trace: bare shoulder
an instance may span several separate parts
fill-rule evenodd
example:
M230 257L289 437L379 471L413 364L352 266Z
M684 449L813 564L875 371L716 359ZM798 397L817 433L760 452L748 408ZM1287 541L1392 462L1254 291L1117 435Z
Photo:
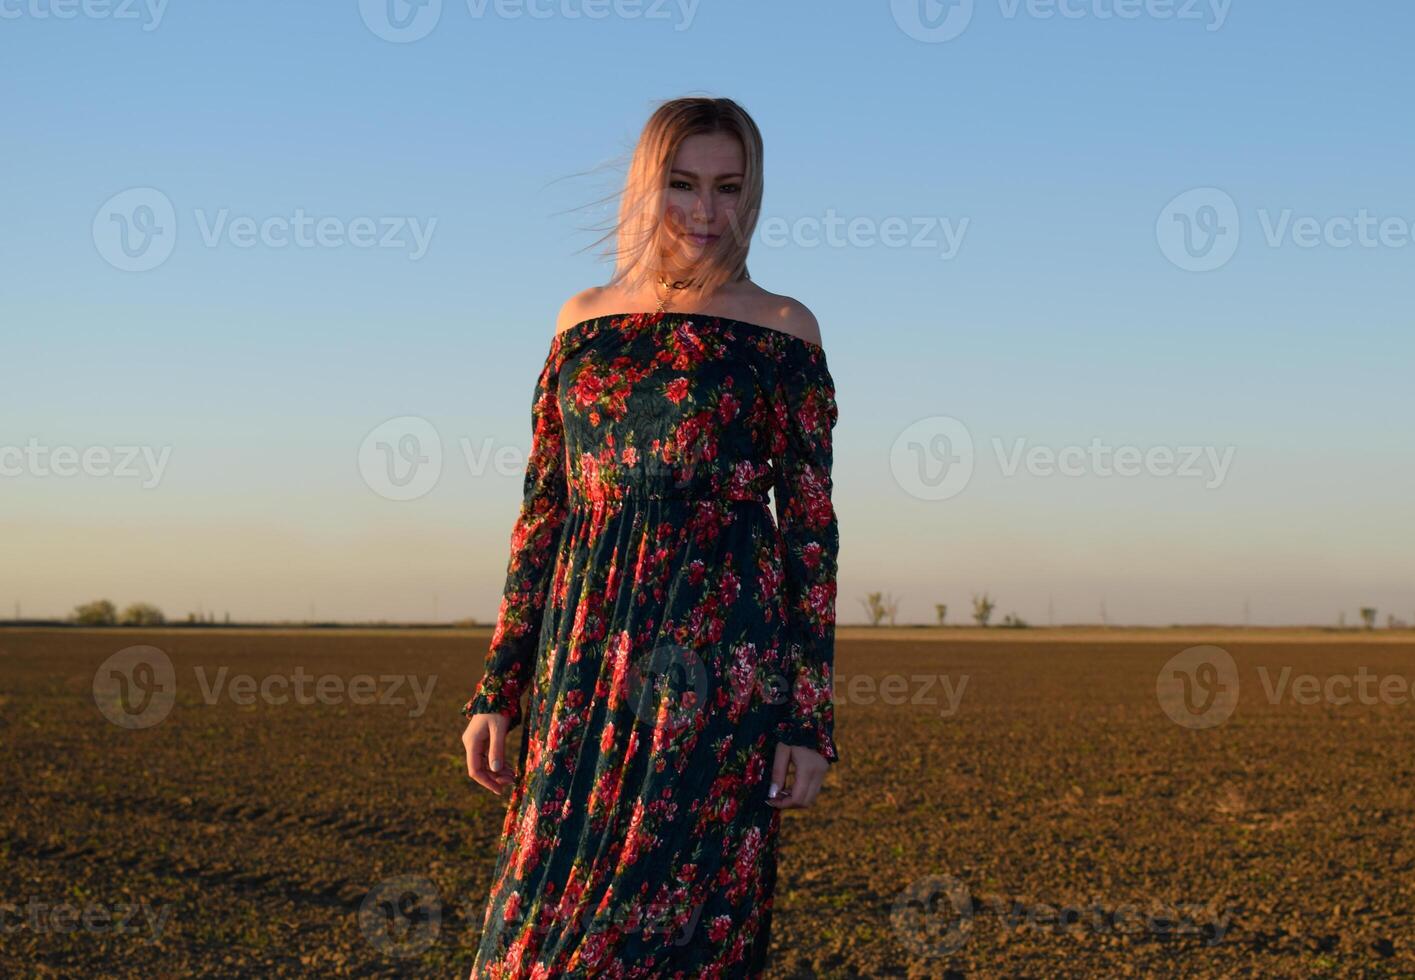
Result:
M761 324L781 331L818 346L823 344L818 319L806 305L792 297L764 292L758 306Z
M602 300L602 295L605 287L595 286L583 290L570 297L562 306L557 317L556 330L557 334L594 316L593 310L597 309Z

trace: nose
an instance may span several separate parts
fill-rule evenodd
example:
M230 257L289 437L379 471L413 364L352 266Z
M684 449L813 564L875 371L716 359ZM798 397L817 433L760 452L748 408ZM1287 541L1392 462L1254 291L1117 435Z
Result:
M709 191L708 196L701 193L695 198L695 205L693 215L695 221L706 224L710 222L713 218L713 211L711 199Z

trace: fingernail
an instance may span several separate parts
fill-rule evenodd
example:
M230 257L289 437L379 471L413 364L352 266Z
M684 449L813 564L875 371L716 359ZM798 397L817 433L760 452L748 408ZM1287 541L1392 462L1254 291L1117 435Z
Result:
M768 798L774 799L778 793L779 785L773 782L769 785Z
M496 760L491 763L491 770L499 772L502 767L502 763L501 760Z

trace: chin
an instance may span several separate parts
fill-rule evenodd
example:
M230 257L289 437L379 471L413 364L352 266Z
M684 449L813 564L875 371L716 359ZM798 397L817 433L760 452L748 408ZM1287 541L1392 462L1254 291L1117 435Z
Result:
M680 243L678 250L678 255L681 260L686 263L696 262L702 258L710 249L706 246L700 246L689 241L684 241Z

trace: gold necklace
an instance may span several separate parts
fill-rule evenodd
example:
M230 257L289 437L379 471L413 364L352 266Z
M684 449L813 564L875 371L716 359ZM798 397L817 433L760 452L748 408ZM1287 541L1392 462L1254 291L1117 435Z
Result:
M653 314L657 315L663 313L671 295L672 290L679 290L687 287L693 284L694 279L680 280L670 280L661 274L658 277L658 284L667 287L671 292L665 294L659 300L657 307Z

